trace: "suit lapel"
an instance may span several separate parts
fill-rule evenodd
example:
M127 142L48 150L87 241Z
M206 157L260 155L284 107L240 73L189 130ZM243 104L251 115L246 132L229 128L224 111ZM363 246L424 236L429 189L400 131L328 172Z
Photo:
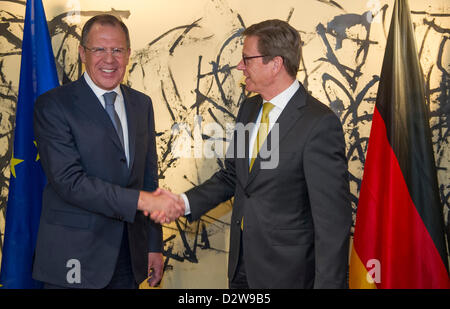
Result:
M261 148L266 148L268 140L272 142L269 146L270 151L272 152L276 150L279 151L278 149L283 140L288 134L292 128L299 120L303 116L304 112L304 108L306 104L307 93L303 86L300 83L300 87L288 103L278 118L275 124L279 126L279 134L278 138L272 138L272 131L270 131L267 137L266 141ZM261 168L261 158L258 154L253 165L251 172L250 172L246 186L247 186L255 179Z
M87 118L92 120L93 122L98 123L106 128L108 135L113 141L116 146L123 151L124 151L118 136L112 123L106 111L101 104L99 100L92 90L88 85L85 80L83 76L76 81L77 85L76 89L73 94L74 97L75 107L83 111Z
M236 162L236 171L243 171L236 174L240 179L241 184L246 184L248 179L249 173L249 144L250 134L245 134L245 150L244 154L245 154L244 158L239 158ZM242 123L245 127L246 126L251 123L255 124L262 105L262 98L259 96L255 97L254 101L248 102L249 106L248 113L247 115L242 115L243 120ZM235 149L239 149L240 145L235 145Z
M138 111L133 101L130 97L128 90L121 84L121 89L123 96L126 113L128 129L129 151L129 170L131 171L134 161L135 154L136 138L136 133L137 113Z

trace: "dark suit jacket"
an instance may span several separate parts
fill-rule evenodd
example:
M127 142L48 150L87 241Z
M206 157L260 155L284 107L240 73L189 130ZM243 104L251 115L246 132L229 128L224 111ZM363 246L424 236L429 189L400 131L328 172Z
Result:
M240 245L241 219L244 218L243 238L244 258L248 284L252 288L345 288L348 263L349 237L352 219L344 138L340 121L330 109L309 95L301 84L299 89L288 103L277 121L279 125L279 141L275 143L270 133L267 140L272 142L269 149L279 152L279 163L275 169L261 169L262 158L257 157L250 173L248 155L248 137L246 141L245 158L238 158L238 134L236 129L232 143L234 156L226 158L224 167L203 184L186 192L191 208L191 220L197 220L203 213L234 196L234 202L231 220L229 262L228 278L232 280L237 267ZM236 122L245 124L255 122L263 100L259 95L245 100L238 113Z
M125 224L127 224L133 271L137 282L143 281L147 276L148 252L162 252L162 233L161 226L154 223L137 210L137 203L140 189L152 191L158 187L154 118L151 100L148 96L121 84L127 116L129 140L130 164L128 168L124 151L112 123L105 110L83 77L76 81L54 89L40 96L36 101L34 113L34 130L42 165L48 179L43 196L43 204L34 262L33 277L38 280L61 286L85 288L102 288L108 284L115 268ZM73 264L66 264L73 259L79 260L80 265L81 283L71 283L66 280L67 273L73 268Z

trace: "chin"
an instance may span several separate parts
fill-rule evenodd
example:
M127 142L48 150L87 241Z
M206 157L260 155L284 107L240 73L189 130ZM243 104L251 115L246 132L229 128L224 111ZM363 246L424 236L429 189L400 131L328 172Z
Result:
M111 90L115 88L120 82L121 81L113 81L107 80L109 81L105 81L101 83L101 88L102 88L106 90Z
M254 90L254 87L250 86L252 85L246 84L245 87L246 91L251 92L255 91Z

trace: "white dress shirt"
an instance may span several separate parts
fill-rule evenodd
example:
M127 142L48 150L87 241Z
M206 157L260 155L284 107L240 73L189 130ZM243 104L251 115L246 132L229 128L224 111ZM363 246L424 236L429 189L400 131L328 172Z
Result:
M296 79L289 87L269 101L263 99L263 103L269 102L273 104L274 108L269 112L269 132L288 103L300 87L299 83ZM262 105L257 118L255 122L255 125L251 133L249 143L249 165L250 163L254 145L262 115ZM190 214L190 208L189 201L186 195L182 192L181 196L183 199L186 207L185 211L185 215Z
M296 79L288 88L273 98L269 101L263 99L263 104L269 102L273 104L274 108L270 111L268 116L269 118L269 129L268 134L289 101L300 87L299 83ZM257 135L259 125L261 121L262 113L263 108L261 107L260 111L256 120L255 125L251 133L249 143L249 165L251 162L251 158L253 153L253 149Z
M90 77L87 72L84 72L84 77L87 83L99 100L104 109L105 107L105 101L103 95L104 93L113 91L117 93L114 106L120 120L123 132L124 143L125 153L128 166L129 164L129 147L128 130L126 113L124 99L120 88L120 84L116 86L113 90L106 90L102 89L95 84Z

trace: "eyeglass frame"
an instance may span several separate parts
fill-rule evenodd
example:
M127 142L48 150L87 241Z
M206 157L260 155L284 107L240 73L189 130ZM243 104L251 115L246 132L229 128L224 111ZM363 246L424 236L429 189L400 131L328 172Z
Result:
M245 66L246 65L247 67L248 63L247 65L247 60L254 59L254 58L258 58L269 57L266 55L250 56L246 56L242 55L242 59Z
M249 65L247 64L247 60L254 59L254 58L258 58L271 57L272 60L274 58L277 57L277 56L266 55L250 56L246 56L242 55L242 59L244 63L245 66ZM283 59L284 62L284 57L282 56L278 56L280 57Z
M112 56L117 58L121 58L125 56L127 49L125 48L112 48L96 47L90 48L86 46L82 45L84 49L89 51L98 57L102 57L109 53L111 53Z

